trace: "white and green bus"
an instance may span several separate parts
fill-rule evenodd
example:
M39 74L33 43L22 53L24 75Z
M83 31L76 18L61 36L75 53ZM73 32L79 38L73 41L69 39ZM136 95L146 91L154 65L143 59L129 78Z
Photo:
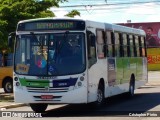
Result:
M134 90L145 84L147 81L147 62L145 40L145 31L113 24L96 22L88 20L69 18L42 18L40 19L33 19L21 21L18 23L16 32L14 33L15 37L14 66L14 94L15 102L31 104L30 105L33 111L38 112L46 111L48 104L55 103L59 104L64 103L69 104L90 103L94 103L99 106L103 104L105 98L120 94L126 92L130 96L134 96ZM9 45L12 41L13 33L9 35Z

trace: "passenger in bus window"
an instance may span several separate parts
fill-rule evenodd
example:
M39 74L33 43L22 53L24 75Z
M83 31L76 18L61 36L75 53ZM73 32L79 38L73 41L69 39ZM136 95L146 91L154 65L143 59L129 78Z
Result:
M50 41L49 52L49 56L50 60L53 60L55 56L55 46L53 41Z
M146 44L148 48L153 48L158 46L158 42L157 41L153 36L153 28L149 27L148 26L146 33Z

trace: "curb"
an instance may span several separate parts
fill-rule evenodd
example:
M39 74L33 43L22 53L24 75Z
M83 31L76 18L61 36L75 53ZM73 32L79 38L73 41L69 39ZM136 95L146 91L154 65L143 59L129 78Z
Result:
M28 105L22 103L14 104L15 103L8 105L0 106L0 112L2 108L3 109L7 109L19 107L26 106Z
M0 99L2 100L13 101L14 101L14 97L12 96L4 96L0 95Z
M147 83L144 85L149 86L160 86L160 82L155 83L157 82L153 83Z

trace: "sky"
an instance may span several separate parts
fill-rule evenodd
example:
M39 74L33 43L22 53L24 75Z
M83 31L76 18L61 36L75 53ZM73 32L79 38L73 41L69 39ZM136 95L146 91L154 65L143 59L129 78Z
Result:
M160 22L160 0L67 0L69 1L64 3L58 4L61 6L58 8L52 8L50 9L54 12L57 17L62 17L69 12L74 9L75 9L79 11L81 15L80 16L76 16L76 18L80 18L97 21L101 22L114 23L126 23L129 19L132 23L143 22ZM63 7L65 6L76 6L76 7ZM81 7L77 7L78 6L76 5L81 5ZM104 6L101 5L103 4Z

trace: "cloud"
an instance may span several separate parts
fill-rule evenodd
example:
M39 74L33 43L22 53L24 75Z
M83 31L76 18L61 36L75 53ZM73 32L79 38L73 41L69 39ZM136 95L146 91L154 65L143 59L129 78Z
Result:
M127 21L127 20L131 20L133 22L155 22L160 21L160 12L159 4L152 2L154 3L136 4L132 4L126 5L128 4L122 5L118 5L100 6L95 6L89 7L89 6L85 8L86 7L78 7L76 8L77 10L80 9L81 17L77 16L76 17L76 18L80 18L92 20L103 22L116 23L128 22ZM62 17L66 14L72 9L70 8L56 8L52 7L51 9L55 14L58 17ZM70 4L68 3L70 5L74 4L71 2ZM83 2L82 6L84 4Z
M146 21L150 21L155 22L160 21L160 16L156 15L151 15L147 17L146 16Z
M156 14L157 12L157 10L159 6L154 3L146 3L146 4L132 5L129 7L130 8L125 10L127 11L126 14L139 14L143 15Z
M54 13L56 17L64 17L64 14L65 16L68 12L68 11L62 8L57 8L53 7L49 9Z

